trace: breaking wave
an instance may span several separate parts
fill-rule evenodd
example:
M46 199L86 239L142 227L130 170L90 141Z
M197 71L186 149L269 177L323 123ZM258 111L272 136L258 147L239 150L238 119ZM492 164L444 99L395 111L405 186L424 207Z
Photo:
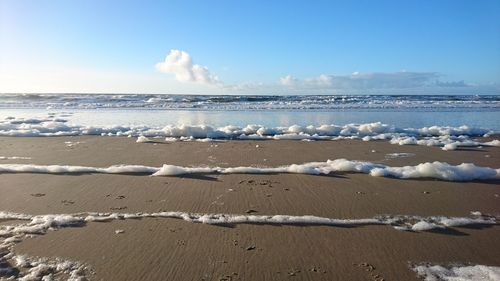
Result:
M500 108L500 96L496 95L288 95L263 96L255 95L217 95L213 96L207 95L152 95L132 94L128 95L84 94L5 94L0 96L0 108L39 108L62 109L85 109L116 108L121 109L126 108L208 110L321 110L344 109L425 109L448 108Z

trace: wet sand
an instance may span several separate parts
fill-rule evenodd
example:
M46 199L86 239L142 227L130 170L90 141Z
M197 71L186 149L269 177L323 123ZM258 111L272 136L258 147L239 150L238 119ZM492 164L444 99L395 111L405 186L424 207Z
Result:
M422 232L397 231L388 226L363 226L351 227L252 225L217 226L191 223L174 219L140 219L87 224L83 227L62 229L28 239L15 246L16 253L44 257L60 257L85 263L95 271L94 280L383 280L419 280L408 266L413 263L429 262L438 264L465 263L500 266L500 228L496 225L489 227L458 227L444 231ZM335 218L366 218L382 214L468 216L472 210L496 216L500 215L500 186L498 181L456 183L429 179L411 180L372 177L366 174L340 173L327 176L292 174L254 175L244 174L218 175L212 174L175 177L152 177L145 175L82 174L78 175L16 174L0 174L0 210L31 214L70 213L94 211L107 212L145 212L168 211L244 214L251 209L258 215L312 215ZM134 138L81 136L76 137L24 138L0 138L0 156L25 156L33 159L0 160L0 163L61 164L103 167L118 164L138 164L158 167L165 163L184 166L205 165L226 167L244 165L273 166L341 158L370 161L393 166L414 165L429 161L440 161L456 164L470 162L480 166L500 168L500 147L464 148L454 151L443 151L437 147L391 145L385 141L323 141L313 142L291 141L253 141L149 143L136 143ZM389 159L385 154L399 152L414 153L412 157ZM115 229L124 229L124 233L116 235ZM70 147L67 142L77 143Z

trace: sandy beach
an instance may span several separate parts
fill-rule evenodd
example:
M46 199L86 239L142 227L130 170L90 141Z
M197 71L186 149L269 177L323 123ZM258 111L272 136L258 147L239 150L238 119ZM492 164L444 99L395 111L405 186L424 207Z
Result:
M25 239L14 247L15 254L33 257L61 258L82 263L88 267L90 280L420 280L410 267L422 263L446 265L465 264L500 265L500 228L496 225L456 227L418 232L396 230L390 226L376 225L336 226L251 224L209 225L168 218L144 218L85 223L82 227L67 227ZM345 172L325 175L285 174L196 174L171 177L152 177L146 174L60 174L0 173L0 211L34 215L103 212L126 213L175 211L206 214L275 215L311 215L330 218L349 219L371 218L378 215L452 216L469 217L471 210L498 217L500 213L499 180L456 182L428 179L398 179ZM169 142L136 143L136 138L79 136L74 137L20 138L0 137L0 156L27 157L31 159L3 159L0 164L73 165L103 167L119 164L133 164L159 167L163 164L187 166L262 166L271 167L340 158L368 161L393 166L415 165L436 160L455 165L468 161L478 166L499 168L499 147L461 148L455 151L443 151L438 147L393 145L386 141L253 141ZM412 153L405 157L390 157L390 153ZM17 222L3 220L1 224L13 224Z

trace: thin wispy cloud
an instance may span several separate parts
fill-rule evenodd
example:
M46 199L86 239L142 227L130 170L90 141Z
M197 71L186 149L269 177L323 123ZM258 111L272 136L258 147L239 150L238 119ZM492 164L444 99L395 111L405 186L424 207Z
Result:
M464 82L466 81L460 80L462 81L450 81L448 82L436 81L436 86L443 87L468 87L473 86Z
M402 71L400 72L387 73L379 72L364 73L356 72L349 75L332 75L322 74L316 77L312 77L299 80L290 75L280 78L280 84L286 86L304 88L331 89L396 89L413 88L429 86L437 83L439 76L436 72L412 72Z
M268 85L264 83L260 82L248 81L244 82L242 82L232 85L225 85L224 84L223 89L227 91L255 91L266 90L270 89L273 85Z
M172 49L166 57L164 61L156 64L156 69L161 72L164 73L174 74L177 81L185 83L190 82L205 84L210 85L222 85L222 81L219 80L217 76L213 74L209 71L208 67L196 64L193 63L193 60L189 53L180 50Z

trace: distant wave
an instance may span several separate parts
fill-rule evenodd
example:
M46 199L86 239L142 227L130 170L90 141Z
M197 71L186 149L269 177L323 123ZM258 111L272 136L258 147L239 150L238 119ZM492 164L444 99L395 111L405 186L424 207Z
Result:
M277 95L271 96L249 95L153 95L137 94L123 95L101 94L2 94L0 98L0 108L35 108L70 109L124 108L167 109L214 110L295 110L366 109L425 109L448 108L500 108L500 95L293 95L285 96Z

